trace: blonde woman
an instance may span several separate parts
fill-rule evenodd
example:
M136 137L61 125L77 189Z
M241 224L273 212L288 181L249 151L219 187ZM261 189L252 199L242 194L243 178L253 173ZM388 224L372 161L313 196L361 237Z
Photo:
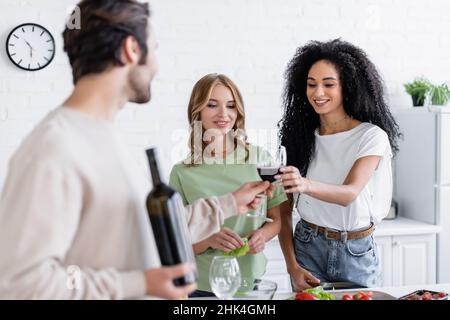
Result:
M188 109L188 118L192 131L189 142L190 154L185 160L171 168L170 183L181 195L186 205L200 198L222 195L234 190L245 182L260 180L256 167L258 157L269 156L261 149L249 144L245 140L245 117L243 99L236 85L226 75L216 74L207 74L196 83L191 94ZM201 239L192 234L194 250L199 273L198 290L191 296L212 296L208 279L209 267L213 257L240 247L244 244L241 237L247 237L250 250L246 255L238 258L242 277L249 279L260 278L265 273L266 259L263 253L266 243L279 233L281 225L279 211L279 205L288 199L282 189L278 187L267 201L267 215L273 222L266 222L266 216L256 218L242 215L226 219L220 230L212 230L209 237Z

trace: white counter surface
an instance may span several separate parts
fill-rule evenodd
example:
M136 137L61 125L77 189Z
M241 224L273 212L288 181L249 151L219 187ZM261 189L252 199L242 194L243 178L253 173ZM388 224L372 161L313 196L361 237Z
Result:
M413 292L417 290L427 290L439 292L445 292L450 294L450 283L443 284L418 285L408 286L384 287L367 289L367 288L361 290L381 291L388 294L396 298L399 298ZM283 300L287 299L292 296L292 293L279 293L281 294L275 294L274 300ZM358 289L350 289L353 291L358 291Z
M426 234L439 233L440 230L440 226L424 223L416 220L408 219L403 217L399 217L392 220L383 220L376 228L374 235L377 236L405 235Z
M384 220L378 225L376 227L374 234L375 237L389 236L404 235L427 234L435 234L440 232L441 227L436 225L426 223L402 217L397 217L396 219L388 220ZM271 242L278 242L278 235L271 240ZM298 220L294 220L293 223L294 229Z

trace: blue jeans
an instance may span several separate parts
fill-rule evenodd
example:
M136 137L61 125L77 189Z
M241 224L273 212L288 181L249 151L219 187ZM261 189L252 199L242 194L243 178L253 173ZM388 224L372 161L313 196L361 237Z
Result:
M307 270L323 282L352 282L362 287L370 287L381 286L381 271L376 246L372 235L362 238L350 240L338 240L326 239L324 234L318 233L300 220L296 226L294 236L294 247L297 263L303 268Z

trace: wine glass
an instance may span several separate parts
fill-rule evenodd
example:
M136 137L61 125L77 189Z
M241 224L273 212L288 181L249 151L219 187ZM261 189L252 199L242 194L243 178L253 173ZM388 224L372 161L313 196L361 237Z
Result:
M260 217L264 217L266 216L267 208L267 196L263 193L256 195L257 196L255 197L259 199L259 203L256 209L247 213L247 217L255 218Z
M211 288L213 292L218 298L223 300L232 298L239 288L241 283L241 276L239 266L236 258L229 256L215 256L212 261L209 271L209 281Z
M286 151L285 147L279 144L269 144L265 146L266 147L260 150L263 152L258 154L257 169L258 174L263 181L275 182L275 175L280 174L279 170L282 166L286 166ZM256 210L251 212L247 213L247 217L253 217L251 218L261 217L265 217L267 209L267 196L263 193L255 196L260 199L260 204Z
M259 175L263 181L276 182L275 175L280 174L279 170L281 167L286 166L287 161L286 148L279 144L272 144L267 146L263 152L263 154L258 156L257 169Z
M285 147L281 145L279 145L277 149L276 157L278 162L280 165L280 167L285 167L287 164L287 152Z

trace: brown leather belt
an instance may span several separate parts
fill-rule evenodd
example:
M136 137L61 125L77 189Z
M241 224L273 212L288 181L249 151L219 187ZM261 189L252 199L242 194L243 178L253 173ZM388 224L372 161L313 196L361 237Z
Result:
M334 231L333 229L325 228L327 227L318 226L305 220L302 221L309 227L315 230L319 233L320 233L324 234L327 239L338 240L342 240L342 235L346 232L338 231ZM367 229L356 231L348 231L347 234L347 240L350 240L362 238L366 237L370 235L374 232L375 228L373 224L373 222Z

